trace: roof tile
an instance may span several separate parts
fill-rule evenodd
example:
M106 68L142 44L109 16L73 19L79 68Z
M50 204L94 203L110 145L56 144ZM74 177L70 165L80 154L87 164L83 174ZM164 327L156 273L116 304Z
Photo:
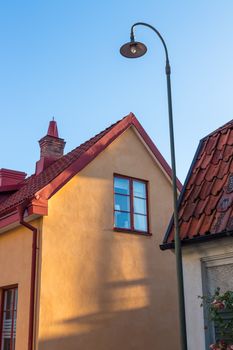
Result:
M131 115L125 117L119 121L115 123L103 131L93 137L89 140L82 144L53 163L51 165L38 175L33 175L26 179L23 187L13 194L8 197L5 201L1 202L0 207L0 215L5 214L5 212L22 203L27 199L33 198L34 194L49 183L52 180L67 168L73 161L77 159L87 150L92 146L106 134L115 126L121 121Z
M220 134L216 134L211 137L209 137L207 144L205 148L205 153L206 155L210 155L216 147L217 144L220 137Z
M229 231L233 231L233 137L233 120L232 120L210 134L201 141L200 149L194 161L184 188L183 189L179 206L179 224L181 240L191 240L196 236L204 236ZM172 242L174 239L174 226L171 224L165 236L164 243Z

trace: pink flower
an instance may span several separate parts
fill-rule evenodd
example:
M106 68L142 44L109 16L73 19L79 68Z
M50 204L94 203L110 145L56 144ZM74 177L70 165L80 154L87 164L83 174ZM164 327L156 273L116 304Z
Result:
M225 303L219 300L216 300L216 299L212 302L212 306L216 309L220 310L225 308Z
M210 349L215 350L233 350L233 347L232 345L229 346L232 346L232 348L228 346L227 345L225 341L223 340L219 340L221 341L216 342L218 343L212 344L208 347L210 347Z
M225 341L224 340L220 340L219 343L220 346L226 346L227 345Z
M229 345L228 344L227 350L233 350L233 344Z

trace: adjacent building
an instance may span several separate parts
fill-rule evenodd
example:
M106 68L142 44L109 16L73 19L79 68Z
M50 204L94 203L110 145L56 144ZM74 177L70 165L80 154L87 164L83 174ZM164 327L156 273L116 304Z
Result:
M201 300L197 296L213 295L216 288L220 287L222 292L233 291L233 170L233 122L232 120L201 140L198 147L182 191L180 196L179 207L179 213L180 235L182 242L185 300L188 346L188 350L209 349L210 344L216 341L219 335L215 326L208 321L206 310L200 307ZM165 250L174 248L174 227L171 221L161 248Z

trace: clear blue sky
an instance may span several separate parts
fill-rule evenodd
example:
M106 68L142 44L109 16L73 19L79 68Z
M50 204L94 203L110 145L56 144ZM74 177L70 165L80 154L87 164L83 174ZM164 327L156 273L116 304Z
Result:
M67 141L66 150L67 152L131 111L133 111L165 157L169 161L169 153L166 89L164 70L164 54L161 44L153 32L141 27L136 30L136 39L145 42L148 47L148 54L137 60L127 60L119 55L119 46L129 39L130 26L136 21L145 21L157 27L165 38L169 51L172 69L172 82L177 161L177 174L183 182L200 138L229 120L233 118L233 16L233 0L173 0L120 0L114 1L49 0L34 1L0 1L0 95L1 142L0 167L10 168L25 171L29 174L34 173L34 166L39 157L39 148L37 142L46 132L49 120L54 116L58 123L60 135Z

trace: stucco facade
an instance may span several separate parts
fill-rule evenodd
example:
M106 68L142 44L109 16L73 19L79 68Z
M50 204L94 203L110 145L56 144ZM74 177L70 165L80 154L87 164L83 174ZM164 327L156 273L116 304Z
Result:
M200 307L201 301L198 297L204 295L206 291L206 283L207 283L205 271L205 265L209 267L216 266L228 266L229 264L233 264L233 242L231 237L229 237L198 244L193 244L189 246L183 247L183 258L184 280L185 297L186 319L187 326L188 348L190 350L203 349L208 349L210 344L208 340L208 330L204 330L207 323L204 318L204 313L203 308ZM233 285L232 272L225 281L225 282L220 285L215 285L224 289L224 284L227 283L226 290L233 290ZM222 276L223 280L227 276ZM218 284L217 280L214 284Z
M17 334L16 341L16 349L20 350L27 349L28 343L29 312L30 304L30 294L31 272L32 233L24 227L20 226L9 231L0 234L0 294L1 292L1 288L16 285L18 286L18 306L17 311L16 334ZM33 225L40 230L40 219L33 221Z
M37 265L35 289L35 305L33 350L77 350L104 350L179 349L176 272L175 267L175 257L170 251L162 252L159 247L172 211L172 191L171 180L159 161L153 155L134 127L130 127L114 140L95 158L49 198L47 212L38 219L30 223L36 227L38 235L37 248ZM19 226L0 235L0 264L5 270L0 269L0 287L17 284L19 292L16 340L16 350L27 350L28 346L29 300L32 247L32 232L25 227ZM141 179L148 181L148 195L150 230L150 235L114 231L113 208L114 208L113 179L115 173ZM41 200L40 195L35 195L33 201ZM9 250L13 254L9 258Z

